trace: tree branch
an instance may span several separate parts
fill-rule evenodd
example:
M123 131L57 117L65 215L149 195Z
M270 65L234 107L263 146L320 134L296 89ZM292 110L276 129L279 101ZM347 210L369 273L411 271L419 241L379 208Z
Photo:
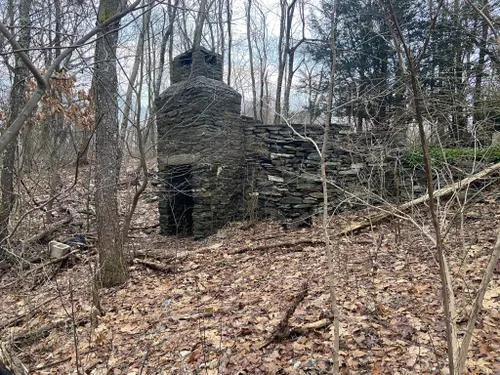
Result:
M54 72L64 59L68 56L77 48L99 32L102 29L108 26L132 11L140 4L141 0L136 0L133 4L121 12L110 18L105 21L85 35L73 44L67 47L54 61L49 67L43 76L35 66L32 61L17 42L13 36L2 22L0 22L0 32L7 38L14 49L14 53L18 54L37 80L37 86L33 94L19 114L10 125L0 138L0 154L4 151L9 143L15 138L30 115L36 108L44 93L48 86L48 82Z

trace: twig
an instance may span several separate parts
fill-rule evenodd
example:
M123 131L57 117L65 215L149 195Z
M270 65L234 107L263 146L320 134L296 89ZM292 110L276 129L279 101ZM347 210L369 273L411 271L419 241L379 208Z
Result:
M73 358L70 356L59 360L55 361L35 368L36 371L38 371L46 369L57 366L63 363L70 361Z

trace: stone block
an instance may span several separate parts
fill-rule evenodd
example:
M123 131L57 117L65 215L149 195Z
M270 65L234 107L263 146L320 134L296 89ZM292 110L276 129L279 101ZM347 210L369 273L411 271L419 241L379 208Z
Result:
M320 186L320 184L319 183L309 182L305 182L303 183L298 183L296 186L297 190L317 190Z
M309 193L309 196L313 198L322 199L323 199L324 194L321 192L311 192L313 193Z
M350 175L357 175L359 171L359 169L350 169L348 170L342 170L338 171L339 176L340 175L345 175L343 176Z
M316 198L310 197L306 197L303 199L303 203L306 204L310 205L312 204L316 204L318 203L318 199ZM321 193L322 197L320 198L323 198L323 193L322 195Z
M201 159L201 155L198 153L194 153L192 154L183 154L171 155L167 156L159 155L158 160L159 165L163 167L168 166L172 166L189 165L195 163Z
M59 259L63 257L69 253L70 251L70 246L66 244L56 241L50 241L49 243L49 247L50 255L52 259Z
M268 175L267 177L269 181L275 182L282 183L284 182L284 178L278 176Z
M276 191L261 191L259 194L262 196L268 196L281 197L284 195L280 192Z
M295 204L297 205L293 205L291 206L295 209L303 210L301 209L307 209L311 208L312 205L308 204Z
M288 158L293 158L294 156L293 154L283 153L270 153L270 155L271 159Z
M350 168L353 169L361 169L365 167L365 164L363 163L355 163L351 164Z
M284 198L279 202L283 204L288 204L293 205L302 204L303 199L301 198L303 197L293 196L289 196Z

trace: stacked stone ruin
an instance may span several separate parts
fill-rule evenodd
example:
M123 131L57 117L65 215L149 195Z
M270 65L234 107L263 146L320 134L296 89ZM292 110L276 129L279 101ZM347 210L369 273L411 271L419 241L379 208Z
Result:
M268 125L241 115L241 95L222 81L222 56L203 49L195 52L191 50L176 57L171 64L171 85L156 101L158 136L158 162L161 184L159 203L160 225L162 234L187 234L199 238L206 237L232 221L265 218L277 219L289 225L303 222L321 211L323 194L320 178L320 157L312 139L321 147L323 128L288 124ZM329 185L328 193L332 210L337 211L394 198L394 191L403 192L406 198L420 193L418 183L410 179L398 181L397 164L403 150L395 134L351 134L348 128L332 126L326 163Z
M239 120L241 95L222 81L222 56L203 49L196 52L188 51L174 59L171 66L171 85L156 101L158 137L158 168L163 181L159 202L160 225L163 234L191 234L199 238L207 236L231 220L236 220L241 217L245 159L243 123ZM197 64L194 70L192 64Z

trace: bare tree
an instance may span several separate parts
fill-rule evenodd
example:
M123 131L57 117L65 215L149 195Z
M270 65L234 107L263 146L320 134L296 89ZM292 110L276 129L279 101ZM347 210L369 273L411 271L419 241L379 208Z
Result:
M227 85L231 85L232 62L232 44L233 40L232 33L232 0L226 0L226 4L227 26L228 39L227 54Z
M331 25L330 38L330 45L332 61L329 80L326 119L324 127L323 142L321 152L321 175L323 194L323 227L326 252L329 272L327 281L329 285L331 308L334 321L334 337L333 360L333 374L338 375L340 370L339 361L339 342L340 338L339 319L339 311L337 302L336 285L336 274L334 266L334 255L331 246L329 234L328 193L328 186L326 170L326 160L328 147L329 131L332 119L333 111L333 99L334 81L336 70L336 36L335 32L336 28L336 15L337 1L335 1L332 7L332 12L330 16Z
M266 122L268 121L269 93L268 70L268 50L266 14L265 14L260 6L255 6L260 16L260 24L256 25L255 29L260 31L255 34L255 45L258 57L259 71L259 102L258 106L259 112L259 121Z
M1 181L1 189L0 226L0 244L8 235L8 228L9 220L14 204L14 173L17 145L17 132L6 144L2 162ZM15 57L14 76L14 80L11 93L10 103L9 126L8 130L12 130L14 121L21 113L26 102L27 82L29 78L29 71L23 59L19 55ZM18 43L21 48L29 48L30 40L30 11L32 4L32 0L21 0L19 7L19 23L20 30ZM10 10L13 11L13 0L10 0Z
M43 75L26 53L25 50L4 24L0 21L0 31L12 46L17 57L23 61L36 80L37 85L35 90L18 115L11 123L9 127L0 137L0 152L3 152L7 147L10 141L16 137L23 126L27 119L34 111L48 86L48 82L59 65L69 57L73 51L83 45L101 30L132 11L137 8L141 0L137 0L128 7L117 14L107 19L95 28L62 50L62 52L46 70Z
M140 169L142 170L143 176L142 180L132 199L131 206L124 220L122 228L122 235L123 243L126 244L128 239L128 234L131 222L140 197L147 187L148 179L148 170L146 160L146 155L144 131L141 127L141 105L142 101L140 93L137 97L136 110L136 117L133 125L136 131L137 139L137 143L139 154ZM144 71L145 59L142 59L140 65L140 72L137 92L142 93L144 81ZM150 16L147 11L143 16L142 29L142 33L146 34L148 27ZM144 43L142 43L141 48L136 51L142 56L144 55ZM152 116L152 111L150 110L148 115Z
M120 151L119 147L118 110L118 88L116 64L117 60L116 53L120 21L116 20L99 31L95 52L95 67L93 79L93 89L95 100L96 137L96 187L95 198L97 222L97 232L99 244L99 257L100 265L98 282L101 287L110 287L124 282L128 276L128 271L123 249L123 241L121 236L118 212L117 189L119 174ZM122 0L101 0L99 5L98 20L100 24L119 13L122 6Z
M276 92L275 103L275 109L274 124L278 124L281 120L281 95L283 83L283 79L285 70L286 62L286 52L289 46L289 45L286 43L290 41L286 38L286 31L288 8L289 8L287 0L280 0L280 8L281 12L280 19L280 29L278 43L278 72ZM292 0L292 5L294 5L297 0Z
M199 4L199 8L197 17L196 22L193 40L193 49L195 50L200 48L206 16L207 10L208 12L207 5L207 0L201 0ZM193 60L193 66L195 62Z

